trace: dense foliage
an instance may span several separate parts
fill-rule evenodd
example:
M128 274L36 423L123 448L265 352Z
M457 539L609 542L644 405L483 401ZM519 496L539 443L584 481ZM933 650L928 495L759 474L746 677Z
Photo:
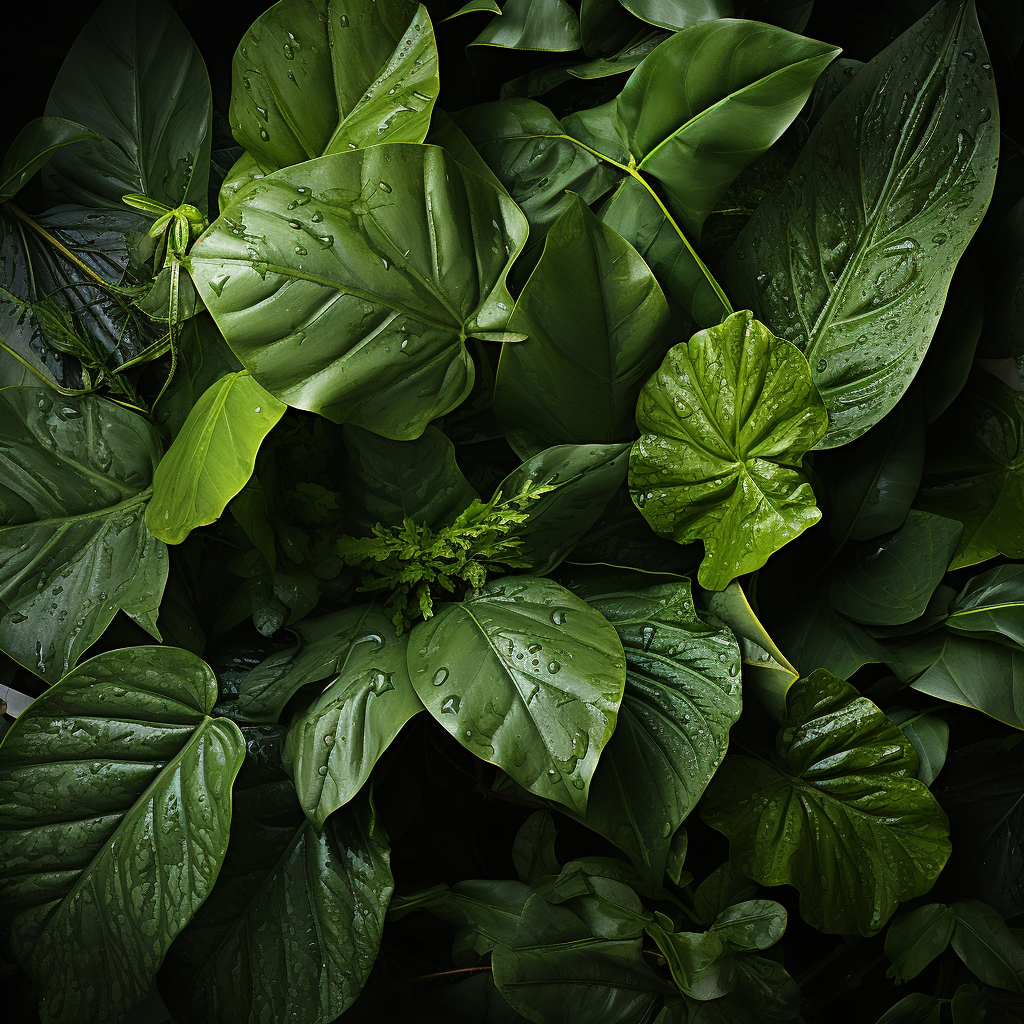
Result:
M211 89L203 55L165 0L103 0L70 50L41 113L12 140L0 170L0 683L33 696L0 744L0 954L10 1019L47 1024L137 1022L162 1000L178 1024L400 1021L416 1024L753 1024L764 1021L1001 1024L1024 1021L1024 178L1018 81L1024 14L1017 0L916 0L855 6L762 0L477 0L419 5L411 0L281 0L234 29L229 95Z

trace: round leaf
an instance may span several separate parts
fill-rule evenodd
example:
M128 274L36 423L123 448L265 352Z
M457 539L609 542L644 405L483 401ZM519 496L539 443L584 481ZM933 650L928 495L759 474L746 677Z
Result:
M625 662L619 637L604 617L576 596L546 578L522 576L490 582L460 602L444 603L433 617L415 626L409 640L409 668L415 690L431 714L469 751L499 766L529 791L582 812L586 806L588 788L600 755L612 733L625 682Z

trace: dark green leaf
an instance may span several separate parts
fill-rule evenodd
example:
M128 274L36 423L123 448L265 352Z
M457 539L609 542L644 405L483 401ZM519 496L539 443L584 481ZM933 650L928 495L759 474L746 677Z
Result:
M647 22L672 30L682 29L697 23L720 18L729 18L733 13L732 0L622 0L623 6L632 13Z
M517 873L523 882L531 885L536 881L549 875L559 875L561 868L554 852L557 833L551 812L546 810L539 810L530 815L517 834L513 845L512 854Z
M96 132L72 121L55 117L42 117L29 122L17 135L5 154L0 171L0 203L12 199L32 176L44 166L58 149L75 143L101 138Z
M974 975L986 984L1010 991L1018 995L1024 995L1024 947L1008 928L999 914L989 906L977 900L962 900L951 904L956 921L951 940L954 949Z
M503 279L526 238L526 223L511 201L435 146L389 145L318 158L260 179L240 192L192 250L191 270L203 299L233 350L262 385L288 404L322 413L337 422L352 422L400 440L418 437L432 419L458 406L472 389L475 369L464 344L467 335L504 329L513 305Z
M231 816L231 785L246 753L243 739L234 723L209 717L218 693L212 670L192 654L169 648L148 647L115 651L90 660L66 676L22 714L0 747L0 845L4 890L3 907L14 952L35 983L43 1018L56 1024L104 1024L118 1020L147 992L170 944L210 893L226 852Z
M887 973L898 983L908 981L915 977L948 947L953 932L955 921L953 911L945 904L934 903L925 905L895 918L887 931L885 941L885 953L893 965Z
M1003 565L974 577L966 585L954 601L944 625L948 629L967 636L981 635L987 639L1009 644L1024 649L1024 565Z
M918 762L911 744L878 708L843 681L822 670L794 685L787 696L788 718L777 736L773 760L730 753L712 782L701 807L704 820L730 837L730 860L761 884L794 884L801 892L801 916L823 932L875 934L901 902L929 891L950 853L945 815L925 786L912 777Z
M634 500L656 532L682 543L702 538L707 552L698 574L702 586L720 591L735 577L760 567L772 553L820 519L812 489L799 469L801 457L825 432L827 419L804 358L795 347L776 338L745 311L671 349L661 367L641 391L636 420L643 433L630 456L630 484Z
M409 641L409 671L418 695L435 719L472 753L495 764L530 791L582 813L587 805L588 788L599 758L614 729L625 681L625 661L618 635L600 613L554 582L540 577L521 576L490 582L461 601L442 604L433 617L415 626Z
M935 330L952 273L991 196L998 142L994 80L973 3L945 0L862 69L820 118L783 187L759 206L726 260L726 282L740 303L751 306L762 321L805 352L829 414L830 428L820 447L835 447L859 436L891 410L916 374Z
M474 41L473 45L491 46L511 49L541 51L570 51L581 47L579 17L565 0L504 0L500 16L494 17Z
M368 799L361 799L333 816L322 830L314 828L302 815L288 781L253 786L240 791L227 857L213 893L171 948L160 991L182 1024L276 1024L291 1017L315 1024L328 1024L351 1005L365 982L377 956L387 906L393 887L387 838Z
M949 725L945 720L935 715L920 713L905 708L891 709L886 712L888 718L896 724L913 745L919 760L919 767L915 777L930 788L946 762L949 736Z
M913 994L905 997L879 1018L876 1024L940 1024L942 1003L937 997L921 994Z
M75 121L100 134L101 142L55 152L42 175L53 201L122 209L122 195L135 192L173 208L185 203L206 212L211 140L212 105L209 81L203 60L184 27L164 0L105 0L78 36L52 87L45 114Z
M230 119L233 135L265 172L321 156L384 143L421 143L425 138L439 88L437 52L431 22L425 7L403 0L281 0L260 16L242 39L233 61Z
M709 928L723 911L734 904L745 902L757 893L757 885L735 867L732 863L727 861L710 874L694 891L693 908L704 927Z
M7 654L51 683L62 676L103 632L121 609L155 636L157 611L167 576L166 548L146 528L144 513L160 448L155 429L143 418L99 397L65 397L35 387L0 389L0 596L6 607L0 622L0 645Z

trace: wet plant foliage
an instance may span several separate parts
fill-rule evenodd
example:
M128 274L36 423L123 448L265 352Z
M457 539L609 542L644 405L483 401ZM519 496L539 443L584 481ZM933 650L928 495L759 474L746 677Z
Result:
M356 1024L762 1024L1020 1024L1024 1018L1024 114L1019 90L1024 13L1018 0L903 0L852 5L766 0L289 0L236 5L214 34L198 4L101 0L0 164L0 691L12 702L0 743L0 977L14 1024Z

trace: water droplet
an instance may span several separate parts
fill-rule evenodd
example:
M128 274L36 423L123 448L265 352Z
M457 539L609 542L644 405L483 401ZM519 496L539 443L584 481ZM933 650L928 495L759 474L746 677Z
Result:
M438 686L442 685L449 677L449 672L447 668L441 667L435 674L433 678L433 685Z
M339 19L339 26L342 28L348 28L350 23L347 15L341 15Z
M947 240L947 236L945 232L940 232L933 236L932 237L932 242L936 244L943 244Z
M553 674L557 673L560 669L560 663L556 661L552 661L548 663L547 668L548 672Z
M563 625L566 620L566 612L561 609L556 609L551 613L550 617L553 624L558 625Z
M380 181L378 184L381 191L382 191L388 194L392 193L392 187L388 183L384 181Z
M264 142L269 142L270 138L269 132L265 128L261 127L259 132L261 140Z
M326 777L328 774L328 766L323 765L318 768L318 774L322 777Z
M827 368L828 364L826 358L822 358L817 361L816 367L816 371L819 373L823 373Z

